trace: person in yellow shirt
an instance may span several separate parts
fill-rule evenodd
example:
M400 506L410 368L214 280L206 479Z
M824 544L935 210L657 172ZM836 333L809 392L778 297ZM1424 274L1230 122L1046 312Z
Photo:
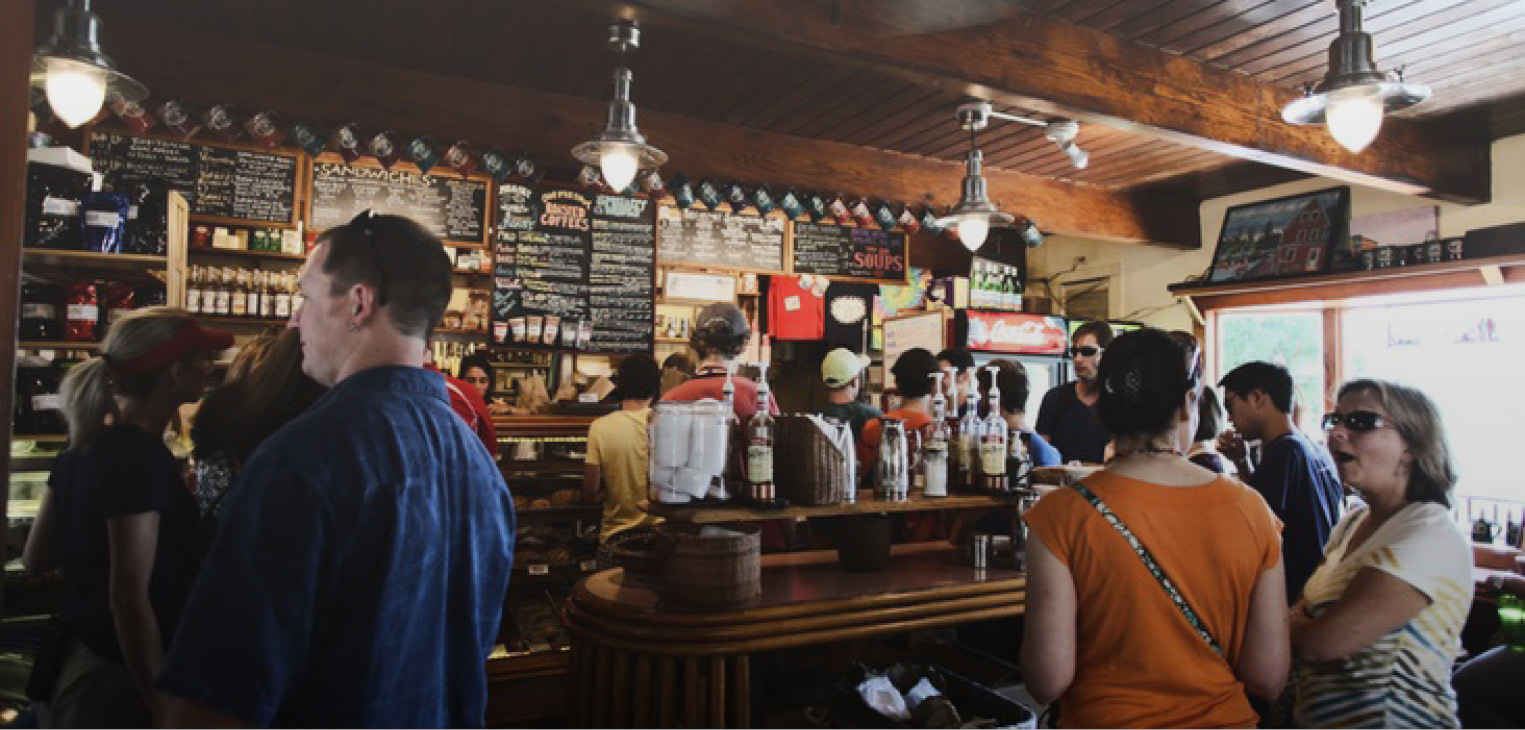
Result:
M593 421L589 431L583 483L585 502L594 502L602 492L603 510L598 561L600 568L619 567L613 551L621 545L648 536L652 525L661 520L645 513L638 504L646 497L648 453L647 428L652 399L658 394L661 378L660 370L651 355L635 354L621 360L616 373L616 394L622 409Z

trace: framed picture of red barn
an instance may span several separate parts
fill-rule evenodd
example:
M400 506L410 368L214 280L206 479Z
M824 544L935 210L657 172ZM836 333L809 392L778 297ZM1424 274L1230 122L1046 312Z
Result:
M1218 283L1315 274L1324 271L1334 244L1345 239L1349 228L1349 187L1338 187L1236 206L1227 210L1207 281Z

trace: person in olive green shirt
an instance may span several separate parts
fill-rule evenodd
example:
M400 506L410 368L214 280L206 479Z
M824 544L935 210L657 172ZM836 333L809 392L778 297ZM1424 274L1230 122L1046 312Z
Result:
M616 393L622 409L593 421L589 431L583 483L584 501L595 502L602 491L603 510L598 557L599 567L618 567L613 550L623 544L648 535L650 527L661 520L644 512L638 504L646 497L648 481L647 467L648 455L647 427L652 399L658 394L662 372L650 355L636 354L627 357L619 364L616 375Z
M828 390L829 404L819 410L820 414L849 424L856 443L861 443L862 430L866 422L882 415L880 410L857 401L862 382L863 359L846 348L836 348L828 353L822 363L822 379Z

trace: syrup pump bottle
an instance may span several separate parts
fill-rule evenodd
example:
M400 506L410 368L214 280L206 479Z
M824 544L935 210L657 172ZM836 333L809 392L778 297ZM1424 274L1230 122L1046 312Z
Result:
M999 369L993 365L986 368L991 378L988 400L989 412L983 422L979 448L981 472L981 484L986 490L1006 491L1005 480L1008 436L1006 423L1000 412L999 391L996 380Z
M956 370L951 366L944 366L942 370L942 384L945 389L947 412L945 418L948 439L950 446L949 454L948 477L950 483L955 487L959 486L959 476L962 460L959 445L959 405L956 381Z
M757 390L757 411L745 426L746 460L745 478L748 496L752 501L767 503L775 500L774 469L774 420L769 409L769 388L766 375L768 363L757 363L760 373Z
M923 439L924 451L922 462L925 480L923 496L930 498L947 497L949 440L948 425L946 419L946 403L942 388L943 372L935 372L928 375L934 379L932 410L932 420L925 428L925 434Z
M980 449L980 441L983 428L978 412L978 393L976 388L970 387L966 394L964 412L958 426L959 462L959 485L969 487L978 487L977 477L979 473ZM966 371L972 384L975 380L972 367Z

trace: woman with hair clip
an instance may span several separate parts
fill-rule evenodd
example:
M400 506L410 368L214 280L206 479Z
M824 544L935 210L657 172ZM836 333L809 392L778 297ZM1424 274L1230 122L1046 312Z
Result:
M232 345L231 334L203 329L182 309L156 307L135 311L114 324L102 345L102 355L72 367L63 381L61 395L69 432L69 447L57 458L22 558L28 570L38 572L62 568L66 592L61 614L69 637L60 670L49 687L31 687L48 698L38 714L44 727L145 727L162 719L153 683L190 586L194 562L189 543L197 521L197 507L162 436L180 404L199 399L217 353Z
M299 331L288 328L243 347L230 370L230 381L207 396L196 413L191 433L196 464L195 493L204 517L215 519L223 497L240 468L267 437L300 414L323 393L324 389L302 371L302 356ZM241 373L235 380L233 372Z
M1104 469L1071 486L1046 494L1024 517L1029 527L1026 621L1021 654L1028 689L1039 702L1054 705L1060 727L1254 727L1258 719L1247 695L1275 699L1286 681L1289 659L1279 532L1276 519L1258 492L1187 461L1179 442L1182 423L1194 425L1201 379L1194 353L1160 330L1144 329L1114 339L1097 373L1098 415L1115 440L1116 454Z
M1366 503L1348 512L1329 536L1322 562L1304 586L1301 600L1292 608L1290 633L1297 671L1294 719L1298 727L1459 727L1451 676L1452 662L1461 650L1460 635L1473 598L1472 554L1468 541L1448 515L1456 476L1438 409L1422 392L1396 383L1362 379L1341 386L1334 411L1325 416L1328 444L1343 483Z

